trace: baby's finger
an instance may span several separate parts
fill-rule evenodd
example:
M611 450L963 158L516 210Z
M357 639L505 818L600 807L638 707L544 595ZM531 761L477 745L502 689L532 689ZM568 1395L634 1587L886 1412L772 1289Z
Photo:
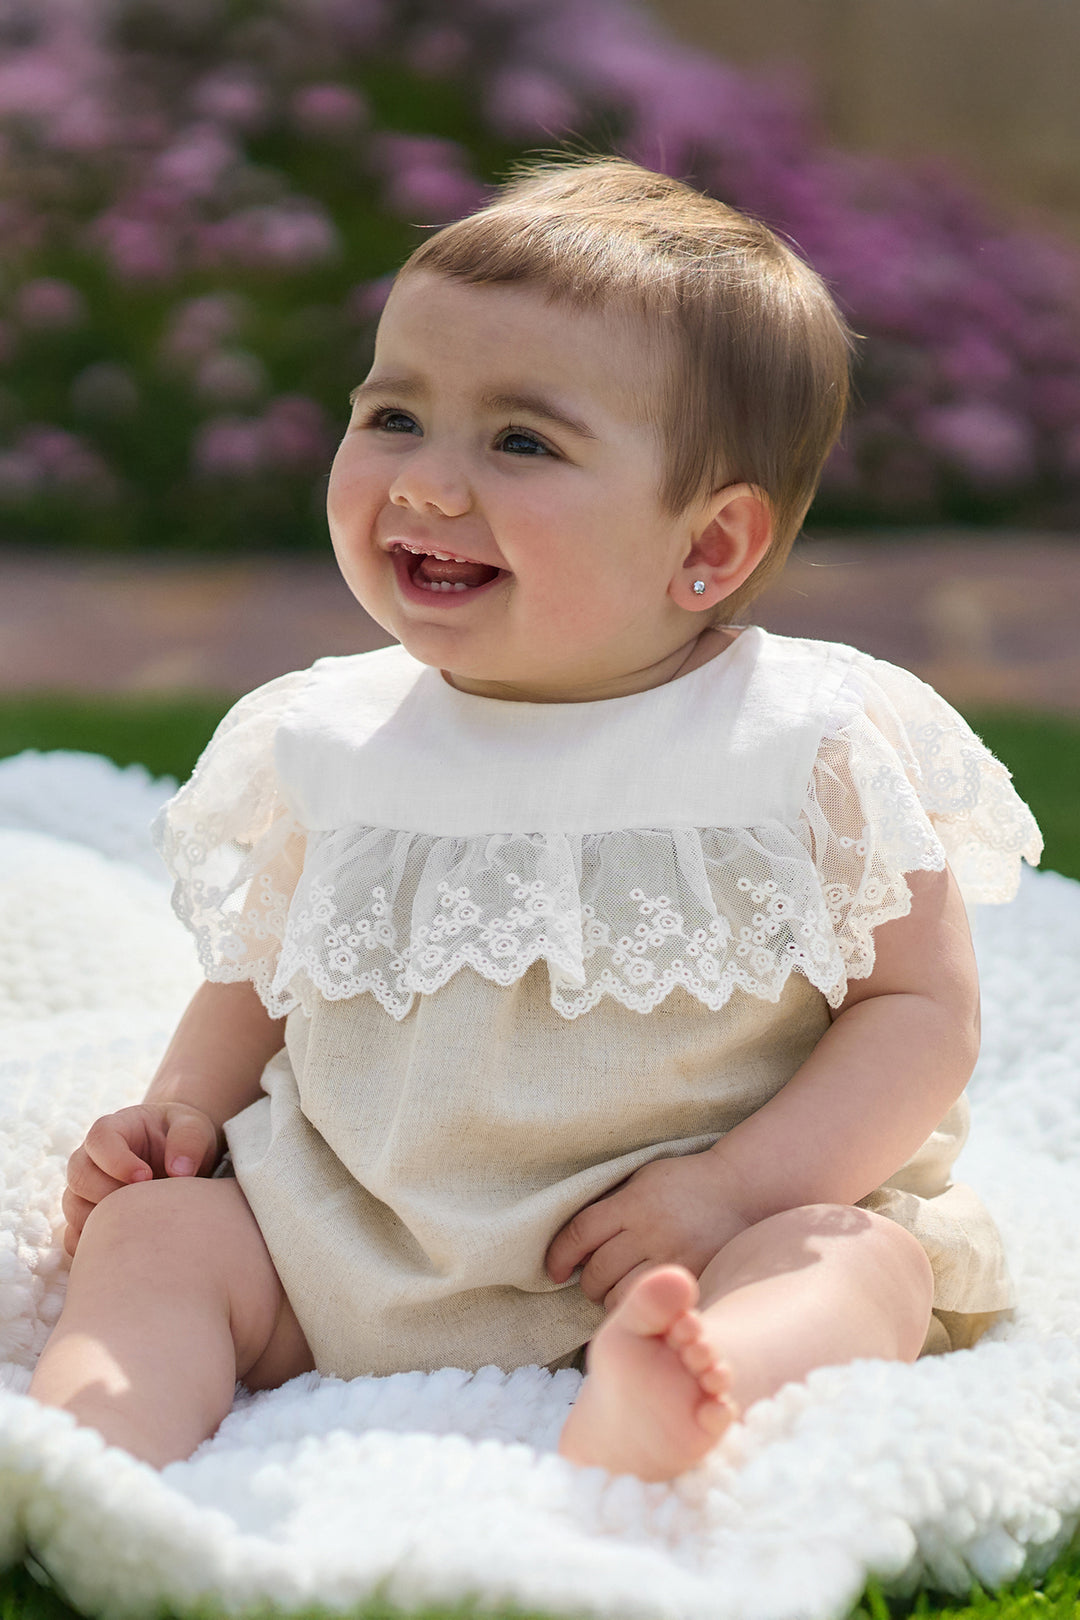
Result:
M107 1174L97 1166L81 1146L70 1157L67 1167L67 1186L77 1195L93 1205L125 1183Z
M90 1161L119 1185L153 1178L153 1167L133 1151L123 1130L121 1122L126 1111L121 1111L117 1114L100 1118L92 1125L82 1146Z
M86 1221L97 1204L79 1196L68 1187L62 1195L61 1207L69 1228L77 1234L81 1233Z
M205 1117L193 1114L180 1117L170 1122L165 1145L165 1169L168 1176L194 1176L211 1167L216 1153L216 1134Z
M646 1272L654 1269L655 1262L648 1260L643 1260L638 1264L631 1268L605 1296L603 1301L605 1309L609 1314L615 1309L639 1277Z
M621 1222L612 1210L610 1199L605 1198L583 1208L556 1235L547 1251L546 1266L549 1276L557 1283L565 1282L576 1268L597 1248L621 1230Z
M605 1301L609 1293L644 1259L638 1239L629 1233L621 1233L597 1249L585 1265L579 1283L583 1293L594 1303Z

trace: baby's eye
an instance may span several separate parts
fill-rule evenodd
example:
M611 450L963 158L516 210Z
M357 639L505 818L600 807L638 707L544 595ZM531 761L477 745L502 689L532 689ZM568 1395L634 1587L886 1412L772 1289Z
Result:
M393 408L381 408L372 411L365 420L365 426L372 427L394 433L418 433L422 430L409 414Z
M550 456L552 453L542 441L528 431L509 428L502 433L497 441L497 447L514 455L531 456L537 455Z

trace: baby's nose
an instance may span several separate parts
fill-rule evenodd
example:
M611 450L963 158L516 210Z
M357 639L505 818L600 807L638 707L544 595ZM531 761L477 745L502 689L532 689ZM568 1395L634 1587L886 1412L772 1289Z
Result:
M471 509L472 497L468 482L459 468L444 458L418 453L408 458L408 464L400 469L391 486L389 499L396 506L421 511L434 510L447 517L463 515Z

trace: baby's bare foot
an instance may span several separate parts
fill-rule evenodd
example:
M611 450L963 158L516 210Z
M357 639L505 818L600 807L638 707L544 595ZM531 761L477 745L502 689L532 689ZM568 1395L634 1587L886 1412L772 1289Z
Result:
M717 1442L737 1413L727 1396L730 1375L716 1348L710 1343L705 1319L695 1310L699 1288L692 1274L680 1266L663 1266L644 1274L600 1329L588 1349L588 1375L558 1442L560 1454L583 1465L600 1465L615 1473L630 1473L648 1481L668 1480L698 1463Z

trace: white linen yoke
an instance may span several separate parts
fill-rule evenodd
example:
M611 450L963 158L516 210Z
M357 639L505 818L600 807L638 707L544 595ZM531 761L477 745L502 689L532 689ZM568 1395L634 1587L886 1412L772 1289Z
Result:
M1040 834L1002 766L938 694L908 673L844 646L778 637L750 627L715 659L670 683L622 698L566 705L509 702L463 694L399 647L319 661L243 697L223 720L190 779L157 817L154 838L176 880L173 907L194 933L208 979L253 982L272 1017L286 1016L285 1046L264 1071L264 1095L225 1126L233 1164L322 1374L565 1362L588 1340L604 1315L575 1285L550 1283L543 1258L553 1236L574 1213L654 1158L702 1151L776 1094L815 1047L851 980L873 970L873 929L911 907L905 873L951 866L968 902L1011 899L1022 858L1039 860ZM931 1350L969 1342L1010 1300L1000 1241L983 1204L949 1173L968 1126L962 1098L916 1156L863 1203L913 1230L929 1255L937 1283Z

